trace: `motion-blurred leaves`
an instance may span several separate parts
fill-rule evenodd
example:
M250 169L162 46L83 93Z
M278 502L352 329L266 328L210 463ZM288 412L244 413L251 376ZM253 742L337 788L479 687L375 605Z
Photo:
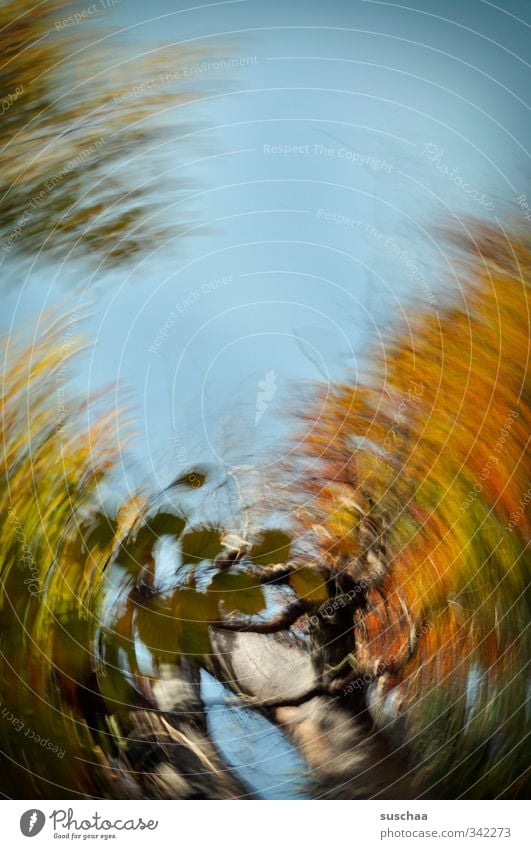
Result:
M249 557L258 565L266 565L285 561L289 558L291 547L291 536L282 530L272 529L263 532L258 542L252 546L249 553Z
M200 46L136 51L116 33L102 27L95 17L64 28L54 26L72 10L68 0L51 0L36 5L28 0L18 0L0 5L0 90L4 99L0 129L0 249L5 256L15 252L31 256L44 252L88 258L107 264L118 264L156 246L169 235L179 235L178 205L173 206L173 227L167 226L168 214L161 214L168 202L168 180L173 180L173 205L188 182L175 166L175 151L184 149L180 138L189 130L182 117L179 132L170 133L169 112L191 103L198 92L178 69L199 64L207 52ZM172 147L171 170L179 176L156 173L170 161L156 158Z
M262 589L258 586L252 578L244 573L232 573L223 571L214 575L208 589L209 593L221 603L225 612L229 614L237 612L249 615L258 613L265 608L265 601Z
M313 474L296 477L301 536L312 540L315 571L326 569L338 581L345 575L368 596L362 619L366 656L359 660L371 670L385 657L384 669L396 667L402 647L417 639L416 649L401 672L383 677L380 704L389 706L396 687L394 704L402 702L408 740L422 770L417 773L418 787L429 786L431 794L495 795L505 787L516 793L527 764L521 729L525 726L525 675L528 653L525 631L528 621L529 465L527 452L531 420L528 364L531 243L528 232L506 231L467 221L468 234L443 233L463 288L445 293L438 305L419 304L409 310L407 323L393 327L385 351L372 352L366 377L323 389L299 415L309 427L295 438L304 446L296 451L299 461L311 464Z

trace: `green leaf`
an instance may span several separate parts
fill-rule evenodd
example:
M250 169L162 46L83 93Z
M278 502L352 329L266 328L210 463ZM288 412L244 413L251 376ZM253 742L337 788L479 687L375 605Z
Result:
M213 560L222 550L221 532L213 528L204 528L192 531L184 536L181 541L182 559L182 564L196 564L204 560Z
M182 516L171 513L160 511L144 523L136 532L135 536L127 538L120 546L116 558L116 562L132 573L136 575L152 554L153 547L161 537L166 535L179 538L186 525L186 521Z
M181 653L199 657L210 653L211 649L209 630L209 624L219 618L217 599L206 593L200 593L188 588L179 588L170 598L160 599L152 599L140 607L137 616L137 627L139 635L159 662L166 662Z
M181 645L181 649L182 653L196 657L202 657L211 653L211 644L208 624L195 622L193 623L184 623Z
M218 606L216 598L208 593L200 592L187 588L179 588L173 594L171 598L171 609L174 615L178 616L182 620L186 622L209 623L217 620L219 616Z
M293 590L302 598L311 603L320 603L328 600L328 593L325 581L317 572L309 567L302 567L290 576L289 583Z
M150 529L153 535L157 538L166 535L170 535L176 538L180 537L186 525L186 519L182 516L167 512L161 511L146 522L146 526Z
M265 608L265 601L262 589L251 577L243 573L218 572L213 578L207 592L218 599L218 604L223 600L224 608L226 613L238 612L250 615L258 613Z
M99 510L90 523L82 531L84 538L84 545L87 550L91 550L94 546L98 546L103 552L112 542L116 529L116 521L110 516Z
M180 653L181 647L183 628L182 620L173 612L170 600L152 599L141 607L138 611L136 619L136 625L139 636L150 650L155 658L161 662L170 662Z
M284 562L289 559L291 547L291 536L285 532L273 529L263 532L260 540L257 544L253 545L249 553L249 557L257 564L262 565L266 565L274 563Z
M209 629L210 622L216 621L219 617L217 599L205 593L201 593L191 589L186 588L177 590L173 595L171 601L171 608L181 621L182 630L181 643L181 650L183 654L199 657L210 654L211 648Z
M90 668L91 648L93 623L84 618L79 618L74 611L67 617L63 616L58 620L53 633L53 658L58 670L67 676L82 680Z

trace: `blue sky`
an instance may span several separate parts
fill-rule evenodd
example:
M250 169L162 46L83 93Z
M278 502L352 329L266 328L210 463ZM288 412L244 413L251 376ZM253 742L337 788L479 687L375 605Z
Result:
M168 485L181 466L214 459L227 467L252 462L267 448L278 458L286 425L278 414L293 402L295 385L319 379L333 380L360 369L370 339L378 344L387 323L407 316L408 306L416 299L437 310L441 278L451 287L459 285L435 226L445 220L459 224L466 213L503 221L519 195L528 192L529 9L525 2L488 3L423 0L418 8L383 2L261 2L254 0L198 5L159 0L149 3L124 0L101 13L100 20L125 28L134 50L148 49L154 42L178 46L200 40L212 51L211 66L196 72L205 85L205 99L180 109L167 119L175 126L175 147L167 146L163 167L180 167L193 187L185 204L168 192L167 225L187 215L193 235L168 241L139 264L118 272L100 272L90 289L90 317L84 325L92 348L80 362L77 383L84 393L110 381L119 381L117 400L133 404L138 429L133 468L126 471L128 484ZM45 268L19 279L22 285L4 297L4 326L28 327L45 303L63 302L83 270L74 265L61 269ZM200 120L200 130L184 148L177 141L187 120ZM215 64L225 57L237 58L239 65L228 70ZM131 167L131 182L139 180L145 168Z

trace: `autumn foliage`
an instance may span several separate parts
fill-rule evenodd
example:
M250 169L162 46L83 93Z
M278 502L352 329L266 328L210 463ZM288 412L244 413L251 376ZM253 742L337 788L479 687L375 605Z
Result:
M360 602L337 643L352 647L352 658L335 657L351 669L351 688L361 680L372 717L410 765L415 795L431 797L490 797L523 795L526 765L524 747L528 605L526 559L529 538L527 446L530 418L527 376L531 239L472 223L460 236L445 234L455 275L442 293L440 305L412 306L407 323L391 328L385 348L374 352L364 373L343 384L316 390L304 405L303 423L285 469L274 523L288 505L292 536L269 523L237 552L228 549L225 529L195 519L171 502L189 486L187 476L176 477L172 492L150 498L139 491L111 507L116 460L125 447L117 438L116 419L97 398L77 402L63 384L76 349L67 318L50 326L32 346L4 339L1 509L3 533L0 551L3 705L1 732L5 782L14 796L65 797L65 793L120 798L145 792L140 773L128 772L127 745L134 710L147 703L162 666L203 669L212 650L211 629L233 615L267 634L267 596L256 576L280 566L289 584L279 592L302 599L315 620L350 588ZM161 539L171 542L176 566L170 586L158 582L156 567ZM37 776L33 770L36 732L59 751L41 751ZM299 634L306 627L297 607Z
M529 282L531 278L531 241L528 234L515 236L472 222L460 235L442 233L455 272L438 307L417 305L409 310L408 322L392 328L385 349L376 351L365 374L338 386L324 387L313 406L304 410L305 428L292 470L297 506L299 545L311 551L317 569L336 580L347 573L367 591L367 609L356 625L358 661L373 682L372 697L383 724L411 753L419 792L433 795L518 793L526 770L520 732L524 722L526 644L529 519L529 466L526 455L530 418L527 366L529 351ZM372 546L380 547L380 559L372 569L365 536L372 526Z

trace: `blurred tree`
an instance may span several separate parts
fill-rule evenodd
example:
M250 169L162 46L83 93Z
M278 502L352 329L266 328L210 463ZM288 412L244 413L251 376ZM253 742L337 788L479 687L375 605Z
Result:
M298 517L297 544L326 584L331 598L313 616L323 678L334 690L367 702L414 759L418 792L440 797L522 795L527 768L525 740L529 605L529 476L528 445L531 421L528 364L530 320L531 240L517 225L509 233L472 220L458 233L444 233L461 288L450 290L438 309L426 304L410 310L407 323L393 329L384 351L374 353L364 376L334 387L325 386L313 404L299 405L308 430L297 436L291 473Z
M183 66L193 67L203 61L207 51L201 46L143 50L100 25L97 16L74 20L72 4L66 0L50 0L36 5L28 0L18 0L0 5L0 84L2 119L0 126L0 256L15 252L33 256L43 251L64 257L67 253L108 263L118 263L155 247L158 241L179 232L178 211L172 210L170 226L164 207L170 202L175 203L176 195L164 194L170 183L157 172L157 158L170 139L172 152L183 147L182 137L190 128L182 117L178 134L168 118L169 111L194 101L198 86L182 73ZM178 198L188 183L182 174L173 183Z
M247 791L223 764L209 739L199 689L199 667L210 652L210 625L222 620L227 610L257 614L266 605L262 592L245 574L217 575L205 586L196 585L195 572L223 551L221 530L197 525L186 512L151 500L141 491L131 493L115 510L108 506L114 483L113 469L130 433L124 420L117 429L118 411L104 412L105 396L82 402L65 389L65 367L80 351L82 342L65 345L71 316L53 322L34 345L25 347L15 338L3 339L0 501L1 540L0 550L0 788L14 798L58 798L84 796L123 798L150 795L189 798L224 798ZM170 587L162 587L156 571L160 543L166 539L179 554L181 564ZM189 475L204 485L207 473Z
M277 519L282 503L292 521L290 531L250 529L245 540L210 525L196 526L187 513L134 492L118 511L105 511L100 494L122 446L116 443L114 416L103 416L86 428L86 406L64 398L61 376L65 358L75 355L75 345L65 349L63 329L57 324L31 349L6 341L1 429L2 445L0 580L2 741L4 782L13 794L64 797L65 793L124 797L143 794L193 797L201 793L225 796L239 793L236 782L226 784L207 734L199 696L198 668L231 670L231 646L256 666L257 644L240 641L242 633L274 634L294 628L298 648L305 630L309 631L315 677L286 701L283 690L247 701L262 711L294 709L318 695L326 698L312 739L290 715L303 749L324 751L319 729L328 730L331 746L356 747L356 757L344 759L340 779L324 771L318 795L359 794L359 765L376 767L370 780L385 793L389 764L375 744L374 724L396 740L411 760L415 796L484 798L525 795L527 763L525 744L529 605L528 589L530 392L528 379L530 238L515 229L510 235L471 221L467 232L451 235L461 287L434 311L432 304L412 309L406 326L395 327L385 351L374 355L362 379L326 388L297 407L304 431L296 435L290 468L284 468L271 511ZM171 587L162 587L156 573L160 540L170 541L176 568ZM198 785L180 781L178 757L189 763L192 750L206 777ZM66 760L47 748L35 770L35 733L70 754ZM185 699L168 728L168 688ZM264 584L279 592L274 608L267 605ZM165 495L190 489L181 475ZM234 642L217 640L221 632L239 632ZM358 724L344 737L345 722L354 715ZM189 474L204 487L207 473ZM162 701L160 684L170 679ZM404 773L396 767L397 788Z
M323 693L337 697L360 717L370 714L412 762L413 794L444 798L524 795L527 777L526 722L529 603L529 472L528 447L531 419L528 369L530 318L531 240L516 226L510 234L471 220L461 233L444 233L461 286L458 294L449 289L439 308L421 304L410 310L407 323L391 330L386 348L369 358L365 374L341 385L323 387L313 399L299 398L296 415L305 425L295 438L279 481L271 483L292 522L291 560L286 559L281 542L270 541L268 561L258 566L247 549L241 561L258 583L289 584L294 595L268 619L238 616L217 626L234 631L268 634L308 625L317 680L302 701ZM359 792L354 775L343 775L338 788L321 781L320 794ZM282 698L266 702L269 709L282 706Z

